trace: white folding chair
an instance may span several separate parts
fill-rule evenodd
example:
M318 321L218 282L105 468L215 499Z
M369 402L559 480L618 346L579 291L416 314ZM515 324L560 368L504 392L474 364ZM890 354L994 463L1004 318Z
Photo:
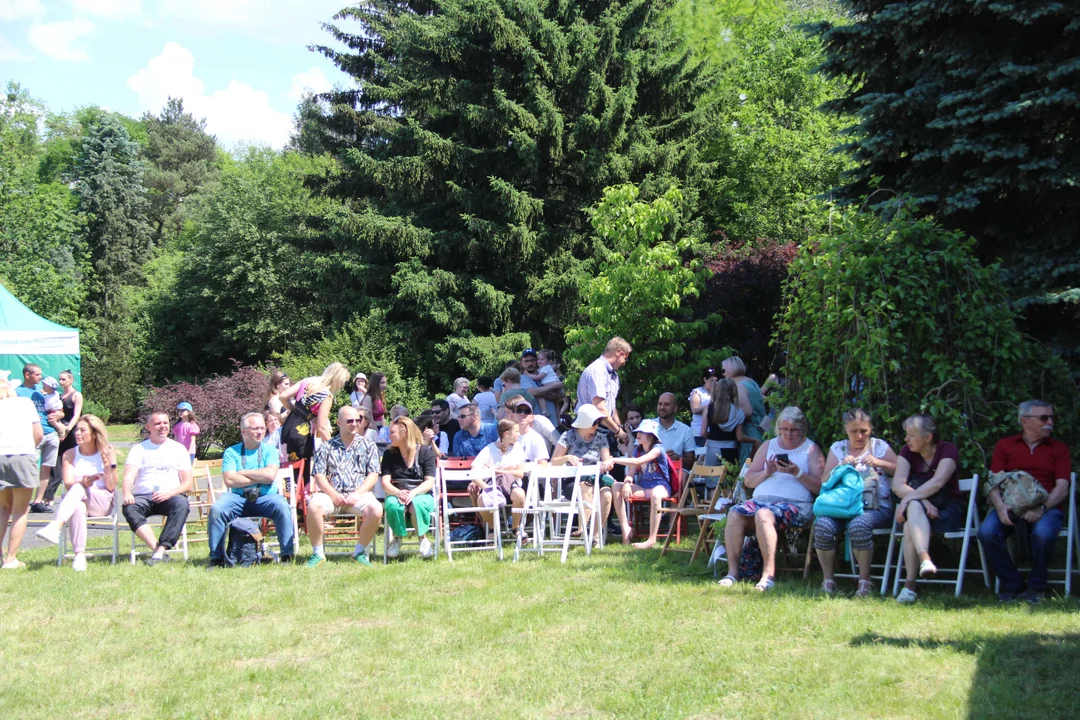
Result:
M164 553L167 555L172 555L177 553L181 553L185 562L188 560L188 541L187 524L185 521L178 544ZM131 564L135 564L139 556L153 554L150 550L137 551L136 547L137 537L135 533L129 530L131 538L131 543L130 560ZM164 518L162 517L158 533L160 536L160 530L164 525ZM156 517L152 515L147 516L148 525L151 517Z
M976 571L966 568L969 547L973 539L978 547L980 561L985 587L990 588L989 574L982 548L977 541L977 533L979 524L976 507L976 499L980 477L976 475L971 478L959 480L960 491L969 493L964 525L962 530L944 533L942 537L949 540L958 539L962 540L961 554L958 569L938 567L938 573L956 573L956 580L935 578L929 579L919 579L918 582L954 585L956 597L961 594L965 575ZM904 559L901 543L904 535L900 525L894 521L890 544L890 560L893 546L899 549L899 557L896 563L893 584L893 595L898 594Z
M119 552L119 531L122 514L123 497L119 483L114 493L112 513L106 516L86 517L87 530L94 529L108 529L112 531L112 544L111 561L113 565L117 563ZM66 553L66 547L68 528L64 527L61 531L58 547L58 554L57 565L61 566L65 558L74 558L74 553ZM85 552L87 558L97 557L100 553Z
M439 464L436 482L441 508L440 520L442 524L443 545L448 559L452 562L454 552L482 551L495 550L499 560L504 559L502 543L502 519L505 511L498 507L470 506L455 507L449 503L448 482L468 483L478 479L488 485L495 483L495 474L493 469L456 469ZM451 523L453 518L468 515L480 517L480 513L492 514L492 525L489 537L472 540L451 540Z
M570 545L583 545L587 556L591 554L594 522L585 523L581 520L585 515L586 504L581 493L581 483L583 479L592 478L594 483L596 506L594 517L599 506L600 466L566 465L561 466L543 465L535 468L534 477L543 493L543 499L537 502L536 511L542 524L539 534L539 545L554 548L561 547L561 562L566 563ZM571 497L567 499L561 496L561 484L564 479L573 479ZM575 518L581 531L579 538L572 538ZM547 528L551 527L551 540L547 535Z
M434 536L434 559L438 559L442 540L441 535L440 521L441 515L438 495L435 497L435 505L430 515L429 524ZM386 521L384 514L383 524L384 531L383 563L387 564L390 558L387 553L388 548L395 535ZM408 526L408 519L412 513L406 508L406 530L417 532L416 528ZM436 477L436 485L432 492L437 492L438 481ZM415 544L419 545L422 540L418 536Z
M518 561L522 552L534 552L541 556L544 552L544 524L545 511L541 510L540 505L543 495L540 485L543 481L537 471L541 466L534 462L525 464L525 482L526 496L524 506L520 508L511 508L512 515L520 515L521 519L519 526L520 532L516 534L513 561ZM532 541L531 546L526 547L524 541L527 536L527 528L531 519Z
M1066 564L1064 570L1049 568L1049 574L1063 574L1063 579L1047 579L1048 584L1059 584L1064 585L1066 597L1071 594L1074 556L1074 546L1077 553L1080 553L1080 530L1076 526L1075 520L1077 511L1075 499L1076 473L1071 473L1070 478L1066 522L1059 534L1059 538L1066 538ZM995 583L994 588L996 594L1000 591L1000 580L995 575Z

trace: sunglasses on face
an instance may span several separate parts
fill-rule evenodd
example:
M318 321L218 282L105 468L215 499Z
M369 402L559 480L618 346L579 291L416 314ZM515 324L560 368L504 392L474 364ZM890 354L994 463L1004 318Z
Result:
M520 415L527 415L532 414L532 410L527 407L519 407L515 408L513 412Z
M1049 421L1053 421L1055 417L1053 414L1040 414L1038 415L1025 415L1024 418L1036 418L1044 423Z
M360 424L364 422L364 418L356 418L352 419L347 419L342 422L348 425L355 425Z

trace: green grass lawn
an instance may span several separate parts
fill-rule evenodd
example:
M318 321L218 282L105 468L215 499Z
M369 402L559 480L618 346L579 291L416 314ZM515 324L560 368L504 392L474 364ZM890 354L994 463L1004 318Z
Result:
M120 424L118 425L109 425L107 428L110 442L138 442L141 438L142 426L137 424Z
M748 586L721 591L703 566L686 569L685 556L665 557L611 547L587 559L579 549L564 566L553 556L498 563L491 554L472 555L456 562L408 560L365 570L341 558L313 570L296 565L205 572L203 544L197 562L154 567L92 562L85 576L54 567L55 550L25 551L28 571L0 573L0 652L6 677L0 697L0 718L192 717L253 718L393 717L440 718L1076 718L1080 656L1080 604L1074 599L1002 607L982 592L956 600L948 592L924 592L919 605L903 608L890 599L823 598L814 592L819 580L782 579L773 593L761 597Z

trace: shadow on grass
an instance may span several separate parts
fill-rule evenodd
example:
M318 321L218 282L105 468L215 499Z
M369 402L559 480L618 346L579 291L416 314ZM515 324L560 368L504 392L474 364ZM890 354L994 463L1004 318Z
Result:
M849 645L853 647L884 647L933 651L943 650L970 655L978 659L970 690L968 718L982 720L988 718L1075 718L1080 708L1080 693L1073 670L1080 665L1080 633L1043 634L1039 633L1023 633L969 637L961 640L940 640L929 638L891 637L869 632L851 639Z

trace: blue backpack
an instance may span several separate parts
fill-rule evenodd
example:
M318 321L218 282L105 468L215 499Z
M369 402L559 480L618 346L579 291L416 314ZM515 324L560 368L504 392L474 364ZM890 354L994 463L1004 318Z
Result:
M813 505L813 515L841 519L850 519L862 514L864 509L863 500L864 483L861 474L851 465L840 465L834 469L829 478L822 484L820 492Z
M274 558L272 553L264 546L260 523L256 520L251 518L241 518L229 522L228 541L225 556L226 567L248 567L266 562L273 562Z

